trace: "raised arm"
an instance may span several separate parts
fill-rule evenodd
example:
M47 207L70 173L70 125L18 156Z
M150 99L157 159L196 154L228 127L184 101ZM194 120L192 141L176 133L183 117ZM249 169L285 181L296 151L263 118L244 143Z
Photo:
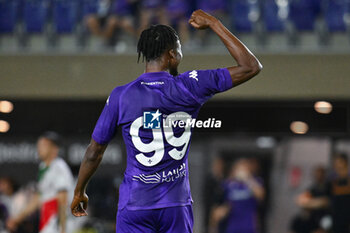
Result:
M83 160L80 167L77 184L74 192L74 196L73 200L71 204L71 210L73 215L77 217L84 216L88 215L86 211L88 202L88 197L86 194L86 188L88 183L90 179L97 169L102 159L104 152L108 145L101 145L92 139L87 149Z
M236 66L228 67L232 80L233 84L236 86L247 81L258 74L262 70L262 66L258 59L254 56L246 46L225 27L219 20L212 16L201 10L196 10L192 15L189 22L194 28L199 29L205 29L210 28L217 34L228 50L231 55L235 60L238 64Z

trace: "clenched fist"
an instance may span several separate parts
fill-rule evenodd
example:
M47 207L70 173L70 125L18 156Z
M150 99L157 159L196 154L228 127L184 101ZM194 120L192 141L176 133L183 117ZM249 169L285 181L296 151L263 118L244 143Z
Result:
M211 25L218 21L216 18L211 15L207 13L202 10L197 10L193 12L189 21L189 22L194 28L199 29L205 29L209 27Z
M77 217L86 216L88 215L86 211L88 203L88 197L85 193L82 195L75 195L71 204L71 211L73 215Z

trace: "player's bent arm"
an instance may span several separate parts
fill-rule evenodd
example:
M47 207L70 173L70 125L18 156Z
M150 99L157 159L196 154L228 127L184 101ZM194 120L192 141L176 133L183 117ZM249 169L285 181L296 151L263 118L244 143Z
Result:
M88 183L90 179L97 169L102 159L104 152L108 145L102 145L98 143L92 138L91 141L87 149L84 157L80 167L77 184L74 193L74 197L71 206L72 214L78 217L87 215L86 211L88 200L86 193L86 188Z
M210 25L210 28L217 34L224 44L230 53L232 57L236 60L237 66L228 67L233 83L236 86L247 81L258 74L262 69L262 65L259 61L243 43L236 37L218 20L214 20Z
M40 198L39 193L35 193L29 201L27 206L25 207L23 211L22 211L16 216L12 218L7 221L7 227L11 229L15 229L17 226L19 224L28 217L32 214L37 210L39 209L40 205Z
M68 192L66 191L60 191L59 193L58 191L57 198L58 204L59 224L61 232L59 233L65 233L66 231L66 223L67 213L66 213L68 201Z
M259 61L242 42L229 31L219 20L212 16L201 10L198 10L193 13L189 22L191 25L197 29L203 29L210 28L217 34L224 44L233 58L237 61L237 66L228 67L233 84L236 86L243 83L247 81L259 73L262 69L262 65Z

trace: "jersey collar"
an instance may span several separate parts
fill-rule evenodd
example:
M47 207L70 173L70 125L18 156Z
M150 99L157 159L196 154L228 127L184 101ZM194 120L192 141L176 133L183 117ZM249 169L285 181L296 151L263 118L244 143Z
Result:
M144 73L141 75L139 76L142 77L164 77L164 76L168 77L172 77L173 76L169 74L169 73L165 71L162 71L158 72L152 72Z

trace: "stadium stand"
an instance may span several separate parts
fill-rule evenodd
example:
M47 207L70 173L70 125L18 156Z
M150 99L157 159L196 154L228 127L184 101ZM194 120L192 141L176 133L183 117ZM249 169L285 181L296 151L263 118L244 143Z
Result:
M242 32L252 32L254 27L254 23L258 21L260 13L259 5L257 0L250 1L240 0L235 0L231 2L230 10L231 8L231 16L233 28L237 31Z
M349 33L350 27L350 0L231 0L221 0L220 4L212 5L211 1L197 0L191 0L189 9L196 9L200 6L215 7L222 7L224 2L226 6L222 13L230 22L229 27L239 34L244 33L261 42L260 46L265 44L262 42L275 35L279 37L283 36L292 46L300 45L300 39L306 32L316 39L308 43L317 46L331 46L330 39L335 34L340 35L346 43L342 46L348 47L350 39ZM90 36L89 31L85 24L84 19L87 15L98 14L99 0L0 0L0 39L10 36L11 41L18 41L18 47L34 47L28 42L33 35L38 36L49 45L47 48L66 46L58 42L62 36L74 38L76 48L84 48ZM133 20L135 28L139 26L139 18L136 14ZM0 43L0 51L6 51L6 43Z
M23 19L25 32L30 34L33 33L42 33L45 31L45 27L47 24L49 19L50 7L50 2L45 0L28 0L23 2Z
M262 7L263 15L262 19L266 30L269 32L280 32L284 31L285 25L284 27L284 22L285 22L288 15L288 5L286 4L278 4L278 2L274 0L265 0Z
M334 0L326 0L323 7L326 24L328 30L332 32L339 31L345 32L346 30L346 17L349 17L350 11L350 1Z
M78 24L79 14L79 1L77 0L53 0L53 23L55 32L59 34L72 33L74 32L77 22Z
M18 13L19 1L13 0L14 1L0 0L0 34L2 34L13 33L18 19Z

